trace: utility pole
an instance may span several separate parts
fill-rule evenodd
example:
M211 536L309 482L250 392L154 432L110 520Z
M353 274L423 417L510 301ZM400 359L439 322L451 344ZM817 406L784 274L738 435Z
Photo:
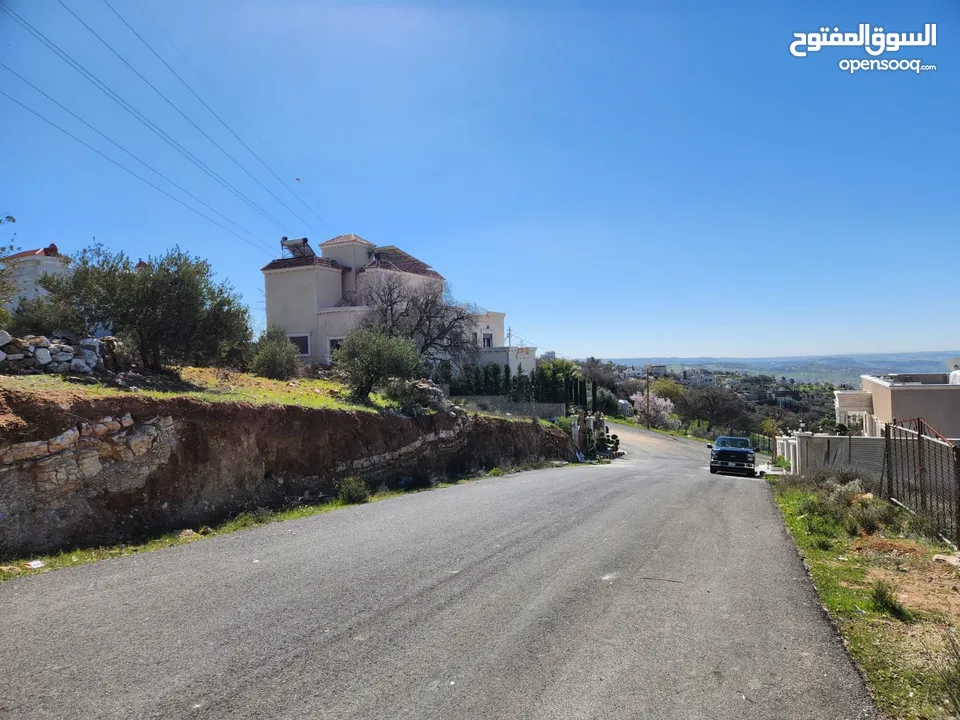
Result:
M511 345L512 331L510 327L508 327L507 331L508 347L512 346Z
M645 365L646 384L646 411L647 429L650 430L650 384L649 365Z

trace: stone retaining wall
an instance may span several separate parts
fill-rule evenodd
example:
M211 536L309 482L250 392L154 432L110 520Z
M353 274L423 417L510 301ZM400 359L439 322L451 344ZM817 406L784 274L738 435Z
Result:
M281 406L255 406L227 403L205 403L181 398L171 402L137 397L118 405L118 400L86 401L63 411L70 424L44 438L0 445L0 559L82 545L106 543L214 522L239 509L281 505L301 498L333 493L336 478L358 474L371 485L415 482L430 476L539 458L569 460L569 442L562 432L544 428L534 422L513 422L458 412L436 413L417 418Z

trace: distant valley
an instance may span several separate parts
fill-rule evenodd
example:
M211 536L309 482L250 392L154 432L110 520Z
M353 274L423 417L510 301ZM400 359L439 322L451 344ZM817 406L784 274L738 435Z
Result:
M960 358L960 350L909 353L867 354L754 358L701 357L691 358L668 357L650 358L609 358L613 363L640 367L646 364L667 365L670 371L678 372L684 369L701 368L716 371L737 371L747 374L764 374L810 382L826 382L859 386L861 375L868 374L872 375L892 373L930 373L947 372L949 359Z

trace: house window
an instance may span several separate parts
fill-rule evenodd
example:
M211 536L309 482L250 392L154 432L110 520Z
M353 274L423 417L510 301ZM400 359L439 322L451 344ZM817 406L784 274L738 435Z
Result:
M302 357L310 355L310 339L309 334L288 334L289 339L298 349L298 355Z
M490 333L484 333L483 338L483 348L489 348L493 347L493 335Z
M332 338L328 340L328 363L332 363L332 359L334 351L338 349L341 345L343 341L343 338Z

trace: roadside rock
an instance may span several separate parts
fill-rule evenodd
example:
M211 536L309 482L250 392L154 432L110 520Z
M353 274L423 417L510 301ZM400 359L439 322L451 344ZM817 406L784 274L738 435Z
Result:
M95 338L84 338L78 342L71 338L68 344L60 341L60 336L54 334L52 339L38 335L28 335L22 338L13 337L6 331L0 331L0 371L28 374L43 372L63 373L72 372L88 376L92 373L107 374L117 370L117 354L121 347L120 341L115 337Z
M933 562L937 562L951 565L960 569L960 554L952 555L946 555L938 554L933 556Z
M93 372L87 364L82 358L74 358L70 363L69 370L73 372L85 374Z

